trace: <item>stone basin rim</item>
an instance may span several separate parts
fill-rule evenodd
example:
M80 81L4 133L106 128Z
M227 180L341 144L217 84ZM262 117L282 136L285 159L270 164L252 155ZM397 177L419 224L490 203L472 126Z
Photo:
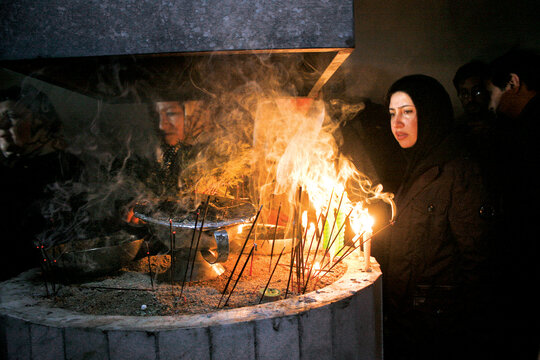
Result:
M0 316L8 316L40 325L61 328L90 328L103 330L150 331L148 332L189 328L200 328L261 320L273 317L280 317L293 316L337 302L351 296L365 288L370 287L381 275L380 269L374 258L371 259L372 271L368 272L363 271L363 263L357 254L352 254L347 258L343 260L347 266L347 270L343 276L333 283L321 289L302 295L295 296L272 302L231 309L220 309L209 313L155 316L91 315L59 308L46 307L36 304L29 292L35 287L21 289L17 282L24 281L27 277L35 275L38 269L30 270L13 279L0 283ZM26 296L26 301L21 301L20 295Z

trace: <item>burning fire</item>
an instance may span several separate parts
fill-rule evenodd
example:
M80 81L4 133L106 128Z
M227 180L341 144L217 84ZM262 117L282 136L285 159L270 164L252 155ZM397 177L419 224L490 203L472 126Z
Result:
M242 183L249 188L251 200L266 207L271 206L276 209L280 202L291 205L297 202L296 195L299 188L308 196L310 206L319 212L326 210L332 190L336 198L331 203L337 202L345 188L348 195L343 199L342 210L346 213L360 203L367 204L375 200L383 200L393 207L392 194L384 193L381 185L374 186L369 178L357 170L351 161L338 153L338 145L334 135L339 124L329 118L323 101L308 98L274 97L266 97L256 93L252 97L241 97L247 113L240 114L236 112L220 115L226 119L215 120L224 125L211 128L206 136L209 141L197 159L188 168L193 176L194 187L186 190L225 196L236 196L231 187ZM245 179L249 179L249 184L245 184Z
M260 186L259 201L262 205L270 203L270 196L285 198L291 207L298 203L297 194L299 188L308 200L300 199L300 206L313 210L312 222L323 214L327 225L323 230L323 222L318 222L319 231L326 232L326 242L331 237L339 237L330 248L330 257L333 259L343 245L342 237L345 230L342 226L348 213L352 228L356 235L370 231L374 223L369 224L369 216L366 206L377 200L382 200L391 206L393 219L395 211L392 194L384 193L381 185L373 186L369 178L357 170L350 160L338 154L338 146L334 135L338 125L329 118L323 101L311 100L308 107L305 99L280 99L273 101L269 100L259 104L255 115L254 147L255 157L260 160L255 164L260 166L257 173ZM310 211L304 211L302 215L303 228L306 229L308 215Z
M232 197L238 197L238 186L242 187L241 193L248 192L250 201L263 208L261 219L264 223L273 225L277 223L290 229L302 220L302 230L312 234L315 229L319 232L325 232L324 240L333 260L343 246L344 223L347 217L355 234L360 236L374 226L369 224L367 206L375 201L382 200L392 208L392 220L396 212L392 194L383 192L383 185L374 185L366 175L358 171L351 161L339 153L335 134L339 124L328 116L325 104L322 100L262 94L256 89L249 88L253 93L247 92L236 98L234 102L243 104L243 112L220 113L221 118L215 121L222 125L209 128L206 135L207 144L196 160L186 170L191 174L193 186L185 191ZM280 220L276 219L277 207L281 208ZM330 243L334 236L339 236L334 245ZM317 221L322 217L325 221Z
M247 200L260 209L250 233L258 219L265 227L281 226L280 233L292 239L290 269L297 267L296 281L299 291L306 291L311 275L318 280L346 255L364 245L366 269L369 268L369 248L374 220L368 212L368 205L381 200L391 207L393 221L395 214L393 194L384 192L381 184L376 185L353 165L352 161L339 152L339 122L331 117L323 100L289 96L253 81L231 89L225 84L222 94L219 90L208 100L199 103L189 102L186 127L190 144L197 148L196 157L187 159L180 173L178 199L188 198L194 193ZM132 195L138 200L148 195L144 184L130 178L129 171L123 176L132 152L131 134L126 144L125 160L117 176L105 176L108 182L100 182L97 174L90 184L88 212L77 213L73 224L87 224L94 213L105 214L104 208L114 212L116 200L131 199ZM51 214L58 211L70 194L84 193L87 187L55 191L60 201L50 206ZM104 169L110 169L114 157L105 152ZM352 244L344 238L348 223L354 233ZM250 226L238 226L238 235ZM202 119L204 127L196 122ZM196 202L187 206L200 206ZM252 248L253 257L257 250Z
M370 179L353 165L351 160L340 154L336 134L340 123L330 118L324 101L314 99L264 95L255 90L251 95L244 94L237 102L242 104L244 111L240 117L238 112L228 115L208 138L212 140L196 161L195 189L217 189L220 196L234 197L235 193L228 190L232 184L238 184L248 178L248 183L243 185L249 190L249 200L261 208L260 221L265 225L286 227L285 233L292 234L294 248L301 248L298 256L291 253L290 268L297 267L296 280L299 292L306 289L311 277L316 274L319 279L353 250L364 247L366 270L369 270L370 243L374 221L368 211L368 206L376 201L382 201L389 205L392 211L391 222L396 214L392 194L384 192L382 185L373 185ZM345 233L348 222L355 235L351 243L345 244ZM206 157L219 154L220 163ZM320 258L320 250L325 254ZM211 165L211 171L205 171Z

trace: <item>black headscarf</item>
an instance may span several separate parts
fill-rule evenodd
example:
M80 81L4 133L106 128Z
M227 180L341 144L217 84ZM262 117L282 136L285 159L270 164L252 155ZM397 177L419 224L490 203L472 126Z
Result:
M409 75L398 80L391 86L386 95L387 103L389 103L392 95L397 92L404 92L409 95L416 108L417 114L418 127L417 142L411 147L403 150L407 162L407 166L403 180L403 187L408 188L417 176L418 176L426 170L440 154L435 150L438 146L452 131L454 124L453 108L449 95L441 84L434 78L424 75Z

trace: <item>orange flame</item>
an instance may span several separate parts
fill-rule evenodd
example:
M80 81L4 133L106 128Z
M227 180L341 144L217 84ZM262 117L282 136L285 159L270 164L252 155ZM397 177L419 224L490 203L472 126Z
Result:
M259 169L257 181L260 191L259 202L268 203L268 198L272 195L285 197L289 204L295 204L296 191L300 186L309 199L309 203L318 213L326 211L329 203L332 209L336 209L340 198L347 188L340 210L348 214L353 208L357 212L362 212L365 205L376 200L383 200L391 206L393 219L395 210L392 198L393 194L383 192L382 185L373 186L371 180L365 175L359 172L350 160L338 154L338 148L334 134L338 125L328 118L323 101L313 100L308 110L298 110L290 99L275 99L259 103L255 117L254 136L255 164L259 164L264 169ZM354 202L349 199L347 192L356 200ZM334 199L328 199L333 189ZM305 226L308 220L303 220Z
M263 206L262 221L275 224L275 214L278 204L282 204L279 222L284 225L292 226L292 216L298 203L298 188L302 189L301 207L311 209L311 214L323 214L330 210L335 211L343 195L343 199L340 209L343 213L362 213L367 205L376 200L382 200L392 207L392 220L396 214L392 194L383 192L383 185L373 185L370 179L353 165L352 161L339 153L336 137L339 124L328 115L324 101L307 98L285 97L266 94L262 96L254 90L253 95L246 91L237 102L244 106L242 114L238 112L231 112L221 126L210 129L206 137L210 142L204 151L188 169L196 178L191 180L199 191L227 196L227 188L241 184L247 179L251 202ZM315 216L309 214L303 224L304 228ZM335 194L330 200L330 193Z

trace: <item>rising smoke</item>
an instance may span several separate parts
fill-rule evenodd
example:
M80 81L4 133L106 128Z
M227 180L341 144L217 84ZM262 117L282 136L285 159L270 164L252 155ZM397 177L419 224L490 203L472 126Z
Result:
M326 101L305 97L306 91L320 75L316 64L310 64L300 54L276 56L268 55L214 56L200 57L185 63L184 67L150 68L135 64L135 70L129 76L121 77L129 70L113 65L102 69L98 77L103 93L121 98L130 98L129 105L112 105L99 101L92 121L71 139L71 148L85 163L84 177L68 184L51 186L55 198L44 208L45 217L57 221L54 230L43 234L42 239L47 245L94 236L100 233L113 231L122 225L124 214L134 203L154 196L146 185L147 174L140 173L155 160L155 149L159 143L156 120L148 110L154 101L164 100L196 103L194 110L186 118L189 141L197 145L198 153L182 170L183 187L177 195L179 199L198 193L248 200L258 206L263 205L266 212L262 219L269 220L278 205L282 205L285 223L290 219L286 214L292 214L297 192L300 187L314 209L321 210L326 206L330 193L345 188L351 201L366 204L379 198L391 204L392 195L383 192L382 186L372 184L370 179L355 168L350 160L339 153L339 123L362 109L360 105L341 106L339 118L333 118Z

